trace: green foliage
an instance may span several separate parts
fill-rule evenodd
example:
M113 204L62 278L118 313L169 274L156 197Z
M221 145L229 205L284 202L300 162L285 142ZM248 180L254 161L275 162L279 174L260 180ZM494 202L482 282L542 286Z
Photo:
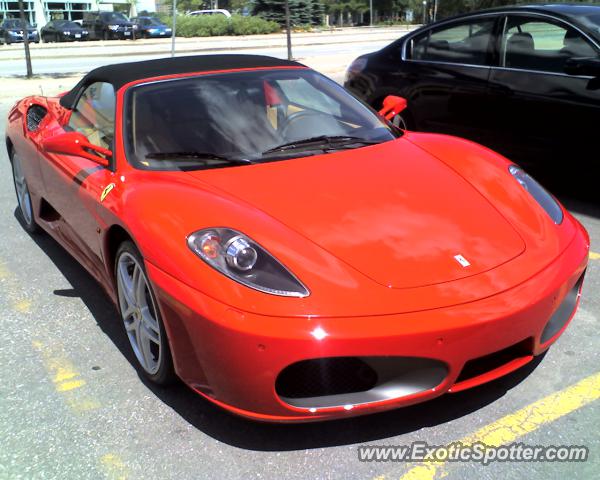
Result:
M177 19L176 37L203 37L233 35L242 35L265 34L278 32L280 28L278 24L274 22L270 22L258 17L245 17L238 15L234 15L229 19L222 15L214 16L189 16L179 15ZM172 17L160 17L165 24L171 25L172 21Z
M292 26L307 25L321 25L324 8L321 0L289 0L290 18ZM257 15L267 20L276 22L283 27L285 24L285 0L255 0L252 15Z
M270 22L258 17L245 17L237 15L234 15L231 20L231 34L236 35L246 35L261 34L274 33L280 31L280 26L275 22Z

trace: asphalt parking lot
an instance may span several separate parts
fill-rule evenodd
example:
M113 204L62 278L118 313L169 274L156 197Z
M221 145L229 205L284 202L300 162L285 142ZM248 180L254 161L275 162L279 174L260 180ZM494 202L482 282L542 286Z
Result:
M237 479L260 478L310 479L432 479L559 478L582 479L598 478L600 467L600 344L598 332L600 312L600 253L591 255L581 306L568 330L546 355L511 375L487 385L456 394L447 395L429 403L376 415L320 424L278 425L255 423L229 415L180 385L164 391L143 381L132 366L133 356L114 307L91 277L48 235L29 236L19 223L9 161L2 144L0 151L0 371L0 479L185 479L216 478ZM360 462L356 448L361 445L407 445L418 440L441 446L457 440L538 445L586 445L590 458L585 463L517 463L497 462L490 465L445 463L423 465L399 462ZM562 199L590 231L593 252L600 252L600 207L571 197ZM11 102L0 100L0 131L4 132L7 112Z

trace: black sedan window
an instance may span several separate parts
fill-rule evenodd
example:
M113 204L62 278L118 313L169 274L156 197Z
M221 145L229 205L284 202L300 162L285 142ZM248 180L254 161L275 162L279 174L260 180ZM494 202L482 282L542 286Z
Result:
M564 73L564 69L566 60L573 57L594 57L598 55L592 46L580 33L568 26L540 20L536 18L516 16L508 19L502 41L502 65L508 68L513 68L560 73Z
M410 59L418 60L457 63L473 65L487 65L488 53L491 41L495 19L490 18L445 26L428 31L412 40L412 48L408 55Z

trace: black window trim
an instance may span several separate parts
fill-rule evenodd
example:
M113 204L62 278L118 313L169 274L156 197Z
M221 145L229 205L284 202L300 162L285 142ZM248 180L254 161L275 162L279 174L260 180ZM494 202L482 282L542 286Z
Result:
M109 82L95 81L82 86L77 94L76 99L73 103L73 108L70 115L68 120L64 127L65 131L71 131L69 125L70 119L72 115L76 110L79 102L85 91L92 85L96 83L108 83L112 88L114 93L115 99L115 109L113 142L112 149L112 155L109 159L109 163L108 167L100 166L103 168L108 168L113 174L116 170L117 161L116 160L116 151L115 144L116 136L117 128L116 130L117 112L117 91L115 91L114 86Z
M509 16L536 16L562 23L574 29L590 42L596 49L600 55L600 46L598 42L580 28L572 23L560 17L545 13L520 10L508 10L508 11L484 13L467 16L456 19L452 19L433 25L426 30L430 35L432 30L448 25L449 27L454 23L458 24L482 17L496 17L496 26L501 24L503 28L499 33L497 28L494 29L497 37L494 43L494 51L498 65L477 65L452 62L444 62L428 60L416 60L407 58L407 49L410 42L416 37L425 32L419 29L414 33L406 36L403 40L401 51L401 58L403 62L409 62L442 65L449 65L465 67L476 68L508 70L541 74L563 76L589 79L594 77L579 75L571 75L564 73L535 70L518 69L509 67L503 67L499 65L500 54L499 43L504 30L504 26Z
M437 30L439 28L448 27L452 28L454 24L458 25L472 21L475 21L480 18L485 19L491 18L495 24L493 28L493 35L497 34L497 25L504 12L492 12L490 13L484 13L471 16L463 17L457 19L453 19L435 24L425 31L420 30L406 37L401 48L401 57L402 61L407 62L431 64L444 65L449 65L476 68L489 69L494 65L480 65L456 62L448 62L433 60L418 60L407 58L407 52L408 46L412 40L426 32L430 36L433 30ZM492 39L490 44L495 44L494 39ZM488 50L488 56L490 53Z
M594 76L580 75L573 75L561 72L556 72L544 70L537 70L521 68L509 67L501 65L502 61L502 40L509 17L542 17L550 23L557 24L574 30L587 40L593 47L600 58L600 45L592 38L575 25L561 18L555 16L533 12L519 11L521 12L503 12L502 28L496 41L496 49L498 53L499 64L491 68L498 70L511 71L568 77L574 78L589 79L595 78Z

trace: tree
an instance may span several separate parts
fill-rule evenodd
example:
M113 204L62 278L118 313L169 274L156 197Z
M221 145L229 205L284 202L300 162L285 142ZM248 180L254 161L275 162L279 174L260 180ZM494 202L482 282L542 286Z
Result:
M315 7L316 4L320 4L320 0L289 0L290 14L292 25L312 25L321 24L322 20L314 17L315 8L318 12L319 7ZM267 20L274 21L284 27L285 23L284 0L256 0L254 4L253 13Z

